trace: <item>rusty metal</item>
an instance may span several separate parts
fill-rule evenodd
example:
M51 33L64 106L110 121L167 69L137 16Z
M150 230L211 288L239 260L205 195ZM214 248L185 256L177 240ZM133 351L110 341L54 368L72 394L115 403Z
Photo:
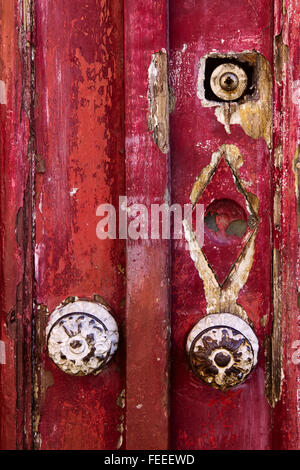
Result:
M212 90L217 97L223 100L227 101L231 101L239 99L243 94L247 88L248 80L247 76L245 72L242 68L235 64L231 63L224 63L215 68L212 73L210 80L210 85Z
M189 361L194 374L206 383L215 388L225 391L230 388L240 384L245 380L252 370L257 362L258 342L256 337L253 331L248 324L235 315L223 313L219 314L208 315L197 323L190 333L187 342L187 349L189 356Z
M46 330L47 336L47 344L49 355L56 365L64 372L71 375L81 375L98 374L116 351L118 343L118 328L114 319L105 306L99 303L83 300L77 300L60 306L52 313Z

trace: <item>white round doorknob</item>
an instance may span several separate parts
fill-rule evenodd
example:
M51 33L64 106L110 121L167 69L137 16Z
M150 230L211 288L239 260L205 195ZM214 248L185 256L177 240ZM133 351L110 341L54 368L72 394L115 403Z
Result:
M112 315L105 306L95 301L78 300L58 307L52 312L46 329L48 353L53 362L65 373L79 376L99 373L110 359L117 349L119 337L117 324Z

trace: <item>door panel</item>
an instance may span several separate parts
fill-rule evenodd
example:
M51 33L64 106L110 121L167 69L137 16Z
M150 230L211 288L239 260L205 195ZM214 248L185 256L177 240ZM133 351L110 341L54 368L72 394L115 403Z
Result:
M117 206L119 194L124 194L123 103L122 80L122 6L119 0L107 3L90 0L83 3L79 1L66 1L36 2L36 132L36 149L40 164L36 169L36 235L35 239L36 321L35 360L35 403L34 426L36 446L45 449L110 449L122 446L122 412L120 395L124 387L124 363L121 343L117 357L100 374L80 377L66 374L51 361L47 352L45 329L50 313L67 298L78 297L93 300L99 296L110 305L117 321L121 326L124 315L124 240L98 240L95 230L100 219L96 215L97 207L105 202Z
M188 251L174 240L172 250L172 356L173 360L171 394L172 447L179 449L267 449L271 447L270 409L265 392L265 380L266 376L264 343L270 331L272 308L271 271L272 245L270 228L272 224L272 172L270 151L264 137L254 138L246 134L241 125L230 125L230 135L215 116L215 107L204 107L199 96L199 68L201 59L209 54L241 53L248 50L260 51L268 62L272 64L272 40L273 14L271 2L218 2L172 1L170 5L170 82L176 97L176 107L170 117L171 147L172 201L184 204L188 202L195 181L203 169L211 162L212 154L225 145L234 145L244 160L239 169L239 178L247 185L247 190L257 198L259 220L253 258L250 262L248 280L239 292L237 304L243 308L259 339L260 346L259 359L256 368L244 383L225 393L210 387L194 376L190 368L185 350L186 337L198 320L212 311L209 307L208 293L204 291L203 283ZM224 241L214 240L210 249L209 230L205 225L203 250L212 269L222 282L242 252L242 247L235 245L234 237L224 236ZM243 208L243 201L227 162L223 158L199 201L203 204L205 213L212 201L234 201ZM213 313L225 312L232 313L233 306L222 304Z

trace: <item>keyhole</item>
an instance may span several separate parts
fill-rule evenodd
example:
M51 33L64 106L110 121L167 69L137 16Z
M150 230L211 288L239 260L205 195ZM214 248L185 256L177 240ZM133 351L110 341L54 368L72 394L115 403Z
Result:
M218 352L220 353L217 353L214 359L215 363L220 367L222 368L226 367L229 363L231 358L229 354L225 354L222 352Z

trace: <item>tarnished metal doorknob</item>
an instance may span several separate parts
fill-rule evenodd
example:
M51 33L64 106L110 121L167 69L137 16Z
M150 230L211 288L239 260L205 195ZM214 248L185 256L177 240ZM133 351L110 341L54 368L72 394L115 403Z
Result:
M259 347L257 338L251 327L243 320L235 315L224 313L207 315L196 324L189 334L186 346L191 367L195 375L211 386L222 390L226 390L243 382L255 366L257 362L257 356Z
M81 375L98 374L116 351L119 337L117 324L113 317L105 306L96 301L78 300L58 307L53 311L46 329L48 353L50 357L59 368L66 373L72 375Z

